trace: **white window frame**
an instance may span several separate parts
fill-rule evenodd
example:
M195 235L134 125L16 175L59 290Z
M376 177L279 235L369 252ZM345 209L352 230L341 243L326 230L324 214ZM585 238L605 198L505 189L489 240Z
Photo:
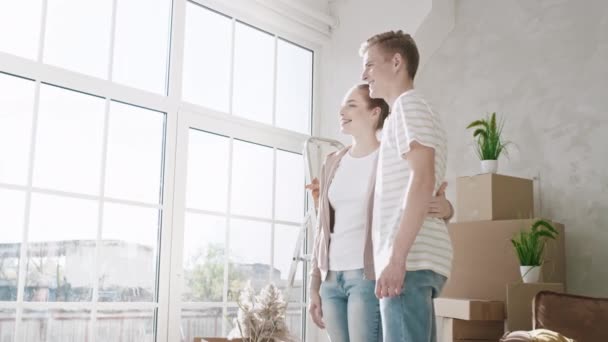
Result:
M163 180L163 203L154 207L162 210L162 228L159 247L160 253L158 280L158 303L98 303L60 302L23 302L23 290L19 290L17 302L0 302L0 309L16 309L16 328L24 309L82 309L92 307L94 312L106 309L144 309L157 308L156 341L179 341L179 320L170 320L170 317L179 317L179 304L182 298L173 298L182 294L173 287L178 285L182 266L180 242L172 241L174 229L183 231L183 215L175 215L176 210L184 206L175 199L185 197L184 189L175 178L178 156L183 159L183 151L178 151L179 140L184 137L177 132L192 122L203 122L207 131L261 144L288 151L301 153L303 142L310 136L216 112L200 106L181 101L181 82L184 41L186 0L173 0L171 22L168 92L166 96L149 92L42 63L47 1L43 0L38 57L36 61L5 53L0 51L0 72L33 80L38 94L41 84L45 83L102 97L106 100L106 121L108 114L110 101L117 101L165 113L166 121ZM195 0L201 5L212 8L238 20L272 33L277 36L307 48L313 51L312 133L319 132L320 117L319 110L319 80L318 73L322 47L328 40L330 30L311 29L312 25L272 12L266 0L243 6L230 6L221 1ZM24 190L26 194L25 212L28 213L32 190L39 190L32 188L32 162L35 146L32 142L30 149L30 162L27 186L0 184L1 188ZM25 216L18 287L25 281L25 257L28 220ZM54 191L42 191L86 199L90 196ZM89 322L89 335L93 342L96 336L95 325ZM116 0L114 4L111 32L115 30ZM100 196L92 196L103 205L103 183ZM141 205L130 201L115 201L118 202ZM35 130L30 140L35 143ZM35 112L39 101L36 96ZM112 51L108 51L112 63ZM104 140L108 137L106 128ZM34 117L33 128L37 124ZM111 78L111 65L108 72ZM102 216L99 212L99 225ZM102 239L98 232L97 240ZM105 167L105 158L101 167ZM98 292L95 284L94 292Z

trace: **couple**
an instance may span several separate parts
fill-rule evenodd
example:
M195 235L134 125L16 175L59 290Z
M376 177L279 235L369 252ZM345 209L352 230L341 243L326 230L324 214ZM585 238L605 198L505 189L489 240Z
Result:
M362 45L360 53L364 61L363 84L355 86L347 93L340 111L341 132L352 136L353 145L327 156L319 179L306 186L313 192L319 216L315 234L310 282L310 315L317 326L325 328L332 342L356 341L377 342L382 335L385 342L434 342L436 338L433 298L438 296L450 273L452 254L451 241L445 224L453 214L453 208L445 198L446 148L446 135L438 117L413 87L413 80L419 63L419 53L412 37L400 31L391 31L373 36ZM376 139L376 132L382 128L381 142Z

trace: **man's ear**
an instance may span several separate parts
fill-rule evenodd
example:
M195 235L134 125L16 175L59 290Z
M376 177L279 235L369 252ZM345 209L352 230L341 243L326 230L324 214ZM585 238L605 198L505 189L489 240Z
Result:
M407 65L404 58L403 57L400 53L395 53L393 56L391 61L393 66L394 70L398 70L403 67L407 72Z

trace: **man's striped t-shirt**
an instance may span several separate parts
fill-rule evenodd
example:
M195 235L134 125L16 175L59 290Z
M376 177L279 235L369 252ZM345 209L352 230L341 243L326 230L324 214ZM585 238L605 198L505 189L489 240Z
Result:
M446 134L438 115L434 113L416 90L409 90L398 97L392 107L391 113L386 120L382 134L374 198L373 235L375 270L378 275L389 262L395 236L398 230L405 203L410 175L410 170L405 154L409 151L411 142L416 141L435 150L435 186L434 193L436 193L445 178L447 157L447 143ZM449 278L452 260L452 246L445 222L441 219L426 217L408 255L406 265L407 271L422 270L431 270Z

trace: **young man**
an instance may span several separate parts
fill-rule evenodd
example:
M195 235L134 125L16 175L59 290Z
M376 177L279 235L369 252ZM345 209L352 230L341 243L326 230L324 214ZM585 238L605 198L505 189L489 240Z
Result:
M372 37L362 44L360 53L364 60L363 80L369 84L371 97L382 98L391 105L391 113L386 120L381 142L375 189L373 224L373 239L375 268L377 277L376 294L380 300L384 342L436 342L436 332L433 299L438 296L450 273L452 257L452 246L445 222L440 218L426 218L427 207L433 196L439 189L445 177L447 156L446 135L439 118L414 88L413 82L419 62L419 54L415 43L411 36L400 31L390 31Z

